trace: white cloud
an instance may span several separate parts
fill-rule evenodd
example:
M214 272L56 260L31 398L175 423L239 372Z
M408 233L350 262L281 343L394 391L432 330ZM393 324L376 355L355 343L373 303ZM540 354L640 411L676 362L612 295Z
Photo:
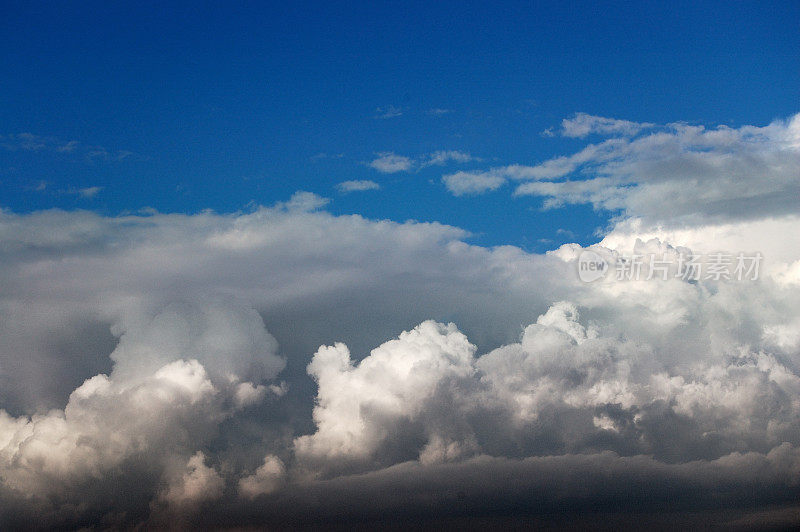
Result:
M384 173L393 173L410 170L413 163L409 157L398 155L391 152L380 152L378 157L369 163L369 166L378 171Z
M325 198L311 192L303 191L299 191L294 193L288 202L278 204L278 208L284 208L291 212L310 212L322 208L330 202L330 198Z
M442 179L449 191L456 196L479 194L494 190L503 185L507 181L503 177L490 172L478 173L460 171L453 174L445 175Z
M391 173L403 171L409 171L413 169L419 169L431 166L442 166L452 162L460 164L481 160L465 152L454 150L440 150L414 158L398 155L392 152L385 152L377 153L378 157L369 164L372 168L384 173Z
M656 125L649 123L640 123L591 115L584 113L576 113L572 118L562 120L561 129L561 134L566 137L582 138L590 134L632 136L645 129L654 127Z
M374 181L368 180L351 180L342 182L337 185L337 188L340 192L345 193L359 191L376 190L380 189L380 185Z
M679 123L656 127L651 124L639 124L635 127L623 122L580 115L569 123L568 130L576 136L586 131L635 134L638 128L654 130L638 136L611 138L596 144L590 144L572 155L555 157L534 166L511 165L471 173L477 182L498 183L502 178L523 181L515 190L515 195L541 196L545 208L584 203L628 217L638 217L653 225L701 225L798 213L798 202L793 200L800 195L800 140L800 115L761 127L752 126L707 128ZM476 186L473 194L493 188Z
M427 155L426 160L422 160L420 164L422 167L434 165L442 166L449 162L464 163L479 160L468 153L454 150L440 150Z
M794 130L800 119L800 114L787 121L777 121L765 127L744 126L734 129L723 126L713 129L674 123L664 130L632 139L616 139L587 147L570 157L553 159L531 169L531 173L540 172L540 178L550 179L572 174L578 179L546 183L531 181L518 186L515 194L543 196L548 204L590 203L597 207L644 218L653 223L701 223L797 213L797 202L788 200L800 194L800 151L794 144ZM550 172L554 164L564 170Z

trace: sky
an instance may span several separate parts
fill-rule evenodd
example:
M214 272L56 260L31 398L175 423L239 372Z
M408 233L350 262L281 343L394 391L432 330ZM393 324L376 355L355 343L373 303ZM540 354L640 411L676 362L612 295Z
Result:
M613 213L586 208L542 210L541 198L488 194L481 197L452 197L441 178L457 171L516 164L533 165L577 150L582 140L542 135L576 113L661 124L684 122L714 126L763 125L796 112L800 82L796 3L607 3L547 3L532 10L527 2L490 3L382 3L354 8L337 2L207 4L183 3L51 5L25 2L7 6L3 15L0 108L3 135L33 134L34 141L5 139L0 168L3 206L18 213L55 207L87 209L112 215L148 207L164 212L194 213L206 209L228 213L285 200L299 189L332 198L331 211L383 219L433 221L456 225L475 233L474 242L486 245L514 244L535 252L569 241L555 231L569 231L578 242L588 244ZM412 159L407 169L384 174L369 165L386 152ZM344 194L336 185L349 181L374 181L381 189ZM424 161L436 152L459 152L463 158L425 166Z
M796 2L548 3L181 3L19 3L4 6L0 23L0 529L320 529L540 527L594 529L658 528L782 529L800 526L800 34L800 6Z

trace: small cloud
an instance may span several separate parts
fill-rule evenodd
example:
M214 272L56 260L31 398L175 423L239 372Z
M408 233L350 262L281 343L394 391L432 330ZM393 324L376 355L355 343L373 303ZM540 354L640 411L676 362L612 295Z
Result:
M104 187L94 186L80 189L79 188L76 192L80 197L88 199L94 198Z
M428 114L435 116L440 116L452 113L453 111L450 109L438 108L434 108L429 110L428 109Z
M341 159L344 157L344 153L330 154L324 152L320 152L310 157L310 159L314 161L325 159Z
M455 150L440 150L413 158L400 155L390 152L383 152L377 153L378 157L368 164L369 166L383 173L393 173L403 171L409 171L413 169L421 169L426 167L435 165L442 166L450 162L463 163L474 161L480 161L481 159L473 156L469 153Z
M398 155L392 152L382 152L377 154L378 157L368 164L369 166L383 173L393 173L410 170L412 166L413 162L409 157Z
M374 181L368 180L351 180L342 182L337 185L337 189L342 193L346 193L360 191L375 190L380 189L380 185Z
M311 212L320 209L329 203L331 199L323 197L311 192L303 191L299 191L294 193L288 202L278 204L278 206L283 208L288 211L299 212Z
M639 123L625 120L615 119L591 115L584 113L577 113L571 118L562 120L561 134L566 137L575 138L583 138L590 134L600 134L612 136L633 136L643 129L654 127L654 124L648 123ZM542 133L546 135L549 130L551 137L553 133L552 128Z
M401 116L403 113L403 109L392 105L390 105L384 108L380 107L376 108L375 114L376 112L375 118L382 119L389 119Z
M431 153L427 156L427 160L421 163L421 166L444 165L449 162L463 163L480 160L480 159L472 156L468 153L464 152L451 150L452 151L440 151L442 150Z
M38 151L47 148L49 139L32 134L30 133L24 132L17 134L13 134L0 137L2 141L2 146L9 151L16 151L20 150L25 151Z
M79 142L74 140L66 143L56 148L56 152L66 153L70 153L74 151L78 146Z
M53 153L82 155L89 163L96 160L111 161L122 161L129 158L142 159L132 151L124 150L110 151L103 147L83 144L76 140L65 141L54 137L41 136L25 132L20 134L0 135L0 146L9 151L49 152Z
M495 190L504 184L506 180L502 176L487 172L479 173L462 172L464 171L442 177L442 179L449 191L456 196L481 194L487 192Z

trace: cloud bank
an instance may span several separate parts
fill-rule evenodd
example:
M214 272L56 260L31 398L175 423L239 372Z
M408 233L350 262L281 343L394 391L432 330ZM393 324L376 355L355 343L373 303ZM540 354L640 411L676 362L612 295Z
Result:
M583 283L577 273L585 248L572 243L538 256L510 246L486 248L469 244L466 231L435 223L374 221L356 215L336 216L324 210L327 200L306 191L280 204L243 213L150 214L110 217L83 211L0 212L0 524L9 527L236 527L373 526L411 519L426 525L567 526L654 524L741 526L796 526L800 491L800 249L797 207L746 192L763 186L768 178L741 173L737 189L725 192L725 216L676 196L669 220L633 206L634 192L621 193L627 214L590 251L610 264L632 254L672 260L687 253L758 251L765 257L758 280L661 278L619 280L611 274ZM647 134L584 118L593 133L626 134L597 145L577 167L607 168L602 197L616 189L676 185L678 169L650 174L663 154L700 185L716 191L724 169L747 160L753 169L769 169L770 186L784 194L794 186L789 170L796 156L795 119L760 128L700 130L684 126ZM555 185L560 162L543 167L507 167L500 178ZM628 188L618 180L636 167L637 186ZM753 202L747 213L732 207L745 196ZM699 223L686 227L687 212Z

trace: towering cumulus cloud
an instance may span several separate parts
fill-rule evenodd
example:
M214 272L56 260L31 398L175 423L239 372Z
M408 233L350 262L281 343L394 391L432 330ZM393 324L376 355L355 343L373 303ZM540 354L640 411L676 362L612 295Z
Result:
M509 246L487 248L471 245L464 230L435 223L377 221L323 211L326 200L310 193L298 193L291 201L238 214L152 214L111 217L80 211L0 212L0 527L268 527L384 524L403 518L425 525L510 524L583 526L602 518L610 527L649 523L788 526L799 522L800 467L800 211L788 197L799 189L797 117L757 128L703 130L578 115L563 122L563 134L572 137L613 136L573 156L536 167L495 169L456 188L464 193L520 177L517 193L543 195L551 205L586 201L616 211L615 225L592 247L567 244L542 255ZM580 181L560 179L577 168L592 175ZM714 182L705 198L694 193Z

